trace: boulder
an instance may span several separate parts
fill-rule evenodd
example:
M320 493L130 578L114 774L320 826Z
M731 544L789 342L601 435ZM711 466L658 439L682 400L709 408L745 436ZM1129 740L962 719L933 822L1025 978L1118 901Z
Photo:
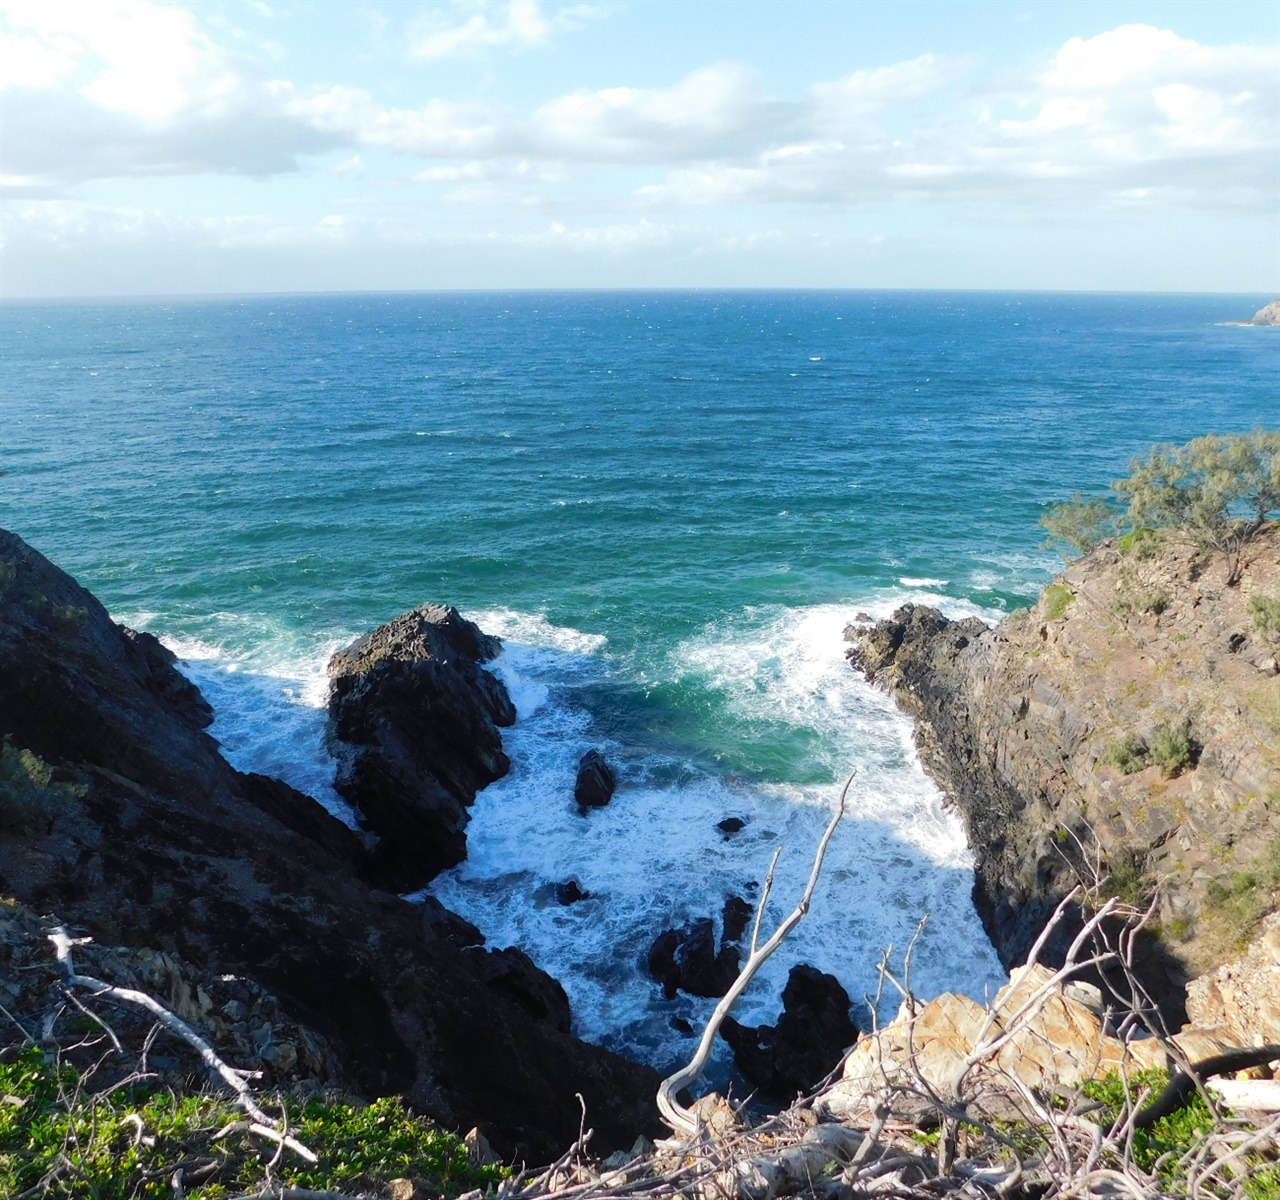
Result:
M606 806L616 790L615 775L599 751L591 749L584 754L579 762L574 793L579 813L585 814L588 809Z
M691 995L711 998L723 996L740 971L740 957L737 949L723 944L718 954L716 950L714 923L710 918L701 918L675 929L666 930L655 939L648 956L648 969L653 978L663 985L664 992L670 1000L679 989Z
M746 823L744 819L736 817L728 817L717 823L717 828L723 833L728 836L738 833L745 827Z
M722 919L722 944L736 944L740 942L754 915L754 908L742 898L735 895L726 899Z
M451 607L429 604L403 614L336 653L331 660L328 744L338 764L335 787L359 813L365 827L379 838L369 865L370 878L397 892L416 890L465 857L465 826L477 791L505 774L509 767L498 728L514 723L515 711L504 685L481 665L497 655L501 645Z
M721 1032L733 1050L738 1069L767 1094L783 1099L810 1092L836 1067L859 1033L850 1016L850 997L835 977L803 964L792 968L783 993L783 1011L776 1026L747 1027L727 1018Z

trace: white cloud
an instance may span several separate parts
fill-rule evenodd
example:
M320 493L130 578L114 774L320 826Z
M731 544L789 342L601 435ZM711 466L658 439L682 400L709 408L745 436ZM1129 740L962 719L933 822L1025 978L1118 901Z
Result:
M427 61L504 46L528 47L546 44L553 29L553 23L544 13L539 0L509 0L504 4L495 4L485 0L473 0L469 3L455 5L453 11L435 9L416 20L410 29L409 57ZM469 12L460 22L458 16Z
M286 115L287 86L267 80L260 70L215 44L188 10L139 0L3 0L0 7L0 85L5 91L5 174L21 178L24 190L47 189L91 178L204 171L267 174L294 168L296 153L326 148L330 141L319 130Z

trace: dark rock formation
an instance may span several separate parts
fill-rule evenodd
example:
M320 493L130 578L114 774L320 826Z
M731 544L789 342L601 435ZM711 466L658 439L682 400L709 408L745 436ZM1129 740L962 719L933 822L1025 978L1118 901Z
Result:
M401 615L335 654L328 665L331 682L329 745L338 763L336 789L358 810L367 828L379 836L369 867L372 879L400 893L417 889L465 857L465 826L477 791L506 773L510 765L502 749L498 727L512 724L516 714L503 684L480 665L496 655L501 645L449 607L428 604Z
M648 958L648 969L653 978L662 984L667 998L673 998L679 989L691 995L711 998L723 996L740 971L740 954L737 948L724 942L717 953L714 923L710 918L699 918L681 927L664 931L653 941Z
M729 896L725 903L722 920L722 942L726 944L735 944L740 941L754 915L754 908L739 896Z
M0 892L39 912L51 912L103 945L175 955L197 972L241 977L270 993L290 1020L319 1034L333 1057L341 1085L367 1096L402 1092L416 1108L461 1131L483 1122L503 1152L542 1162L562 1152L578 1135L581 1091L602 1149L630 1146L638 1130L653 1128L657 1074L566 1035L567 1013L557 985L521 956L461 948L480 934L438 906L417 907L371 887L351 868L361 842L312 801L277 782L236 773L201 727L201 710L174 669L115 624L97 600L13 534L0 532L0 738L40 756L55 772L44 820L5 829L0 837ZM235 1043L217 1043L236 1062Z
M797 1093L810 1093L839 1063L846 1050L856 1041L858 1031L850 1016L850 999L836 978L805 964L792 968L783 993L783 1011L776 1026L745 1027L727 1018L721 1032L733 1050L738 1068L766 1094L789 1101Z
M1211 888L1252 867L1280 838L1280 806L1265 799L1280 796L1274 729L1276 651L1249 616L1249 597L1280 593L1280 528L1272 525L1250 544L1238 586L1228 586L1225 560L1169 537L1156 553L1122 550L1106 542L1048 587L1035 608L1012 615L993 629L974 619L951 621L935 610L907 605L868 630L849 629L849 660L916 718L916 739L925 765L957 806L976 856L975 903L1005 965L1019 964L1060 898L1077 881L1076 838L1128 873L1160 879L1160 940L1147 938L1143 974L1177 1024L1185 978L1213 967L1242 931L1220 927L1227 914L1208 899ZM1148 745L1161 727L1191 733L1191 755L1181 772L1164 772L1156 762L1118 762L1116 747L1124 737Z
M588 809L605 806L612 797L616 788L616 780L613 772L601 754L594 748L584 754L579 763L575 785L575 799L580 813L585 814Z
M730 817L724 819L717 823L717 828L726 835L730 835L738 833L745 827L746 823L744 819L736 817Z
M579 883L575 878L555 885L554 892L557 902L564 906L574 904L581 900L589 898L589 893L582 889Z

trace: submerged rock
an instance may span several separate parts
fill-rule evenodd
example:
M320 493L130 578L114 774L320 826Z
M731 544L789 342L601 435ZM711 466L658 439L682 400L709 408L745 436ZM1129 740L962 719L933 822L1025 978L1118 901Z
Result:
M501 644L449 607L429 604L403 614L336 653L330 661L329 746L338 763L335 786L379 840L370 860L371 878L397 892L413 891L465 857L465 829L476 793L509 770L498 727L512 725L516 713L504 685L481 665L497 655Z
M776 1026L747 1027L727 1018L721 1030L732 1050L739 1069L768 1095L789 1099L796 1093L809 1093L838 1065L843 1055L856 1040L859 1032L850 1016L850 997L835 977L803 964L792 968L783 993L783 1011Z
M616 790L616 779L614 773L598 750L591 749L584 754L579 762L574 793L579 812L585 814L588 809L606 806Z
M555 897L558 903L564 906L568 906L590 897L590 893L584 890L575 878L564 882L556 884L554 888Z
M717 823L717 828L727 836L736 834L746 827L746 820L736 817L728 817Z

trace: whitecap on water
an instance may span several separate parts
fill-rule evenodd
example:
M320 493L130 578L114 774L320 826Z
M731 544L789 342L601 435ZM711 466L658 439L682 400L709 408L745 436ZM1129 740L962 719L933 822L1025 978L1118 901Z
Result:
M901 593L851 605L748 611L673 649L664 675L701 691L732 722L770 721L811 731L820 784L800 784L725 773L708 754L703 761L649 747L642 755L594 730L584 695L624 668L599 654L604 640L520 614L480 614L481 624L509 639L494 667L515 696L521 719L503 735L512 772L479 795L468 832L468 859L433 883L431 892L484 929L492 946L519 945L567 988L580 1035L665 1068L689 1054L693 1038L674 1029L673 1018L700 1028L715 1002L681 996L668 1001L646 971L647 950L658 932L692 917L718 916L729 894L752 899L777 846L785 847L766 926L794 906L846 769L859 768L848 817L834 838L810 914L745 995L734 1014L747 1023L774 1020L789 967L803 961L838 976L855 999L875 991L879 955L892 944L900 957L926 913L933 916L915 950L912 981L922 996L953 988L980 997L1004 978L972 905L972 861L958 820L919 766L908 724L886 696L863 684L843 659L842 627L857 607L889 612L906 598ZM617 794L608 806L581 817L572 801L577 760L592 745L623 766ZM589 898L566 907L555 901L555 884L575 879ZM975 605L928 596L958 616L983 613ZM746 820L743 831L729 838L716 827L728 815Z

